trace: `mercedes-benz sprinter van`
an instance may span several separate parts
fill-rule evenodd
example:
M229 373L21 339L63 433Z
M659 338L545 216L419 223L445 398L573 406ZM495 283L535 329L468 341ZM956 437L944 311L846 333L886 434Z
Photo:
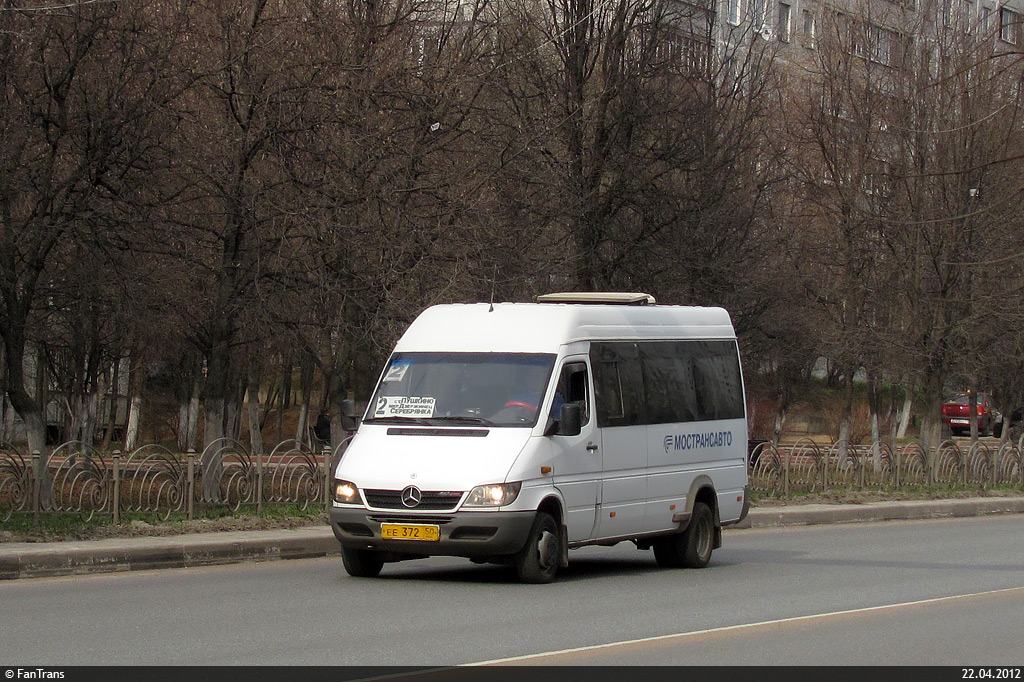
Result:
M549 583L568 562L568 549L630 541L643 550L652 549L659 566L704 567L721 543L721 527L741 521L748 511L745 400L737 340L725 309L659 305L647 294L566 293L541 296L536 303L458 304L429 307L411 325L393 350L357 431L336 468L330 524L341 545L345 569L353 576L376 576L387 562L441 555L512 565L524 583Z

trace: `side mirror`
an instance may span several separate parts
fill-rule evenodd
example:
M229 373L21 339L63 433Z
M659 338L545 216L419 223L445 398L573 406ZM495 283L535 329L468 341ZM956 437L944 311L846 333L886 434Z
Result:
M342 421L342 427L345 431L352 432L357 430L360 416L357 411L354 400L349 399L345 399L341 401Z
M579 435L582 430L582 409L579 403L566 403L561 406L558 432L558 435L571 436Z

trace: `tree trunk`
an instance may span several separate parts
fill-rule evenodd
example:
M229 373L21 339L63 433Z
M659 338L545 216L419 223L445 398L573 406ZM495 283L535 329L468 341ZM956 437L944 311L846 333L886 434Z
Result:
M196 450L199 443L198 435L199 427L199 417L201 412L200 391L200 385L197 380L193 385L193 393L188 406L188 420L186 446L186 451L192 450Z
M898 429L896 433L896 438L901 439L905 439L909 425L912 412L913 398L911 389L905 389L905 393L903 405L900 415Z
M842 414L840 424L838 440L839 449L837 455L841 464L848 456L851 437L851 432L853 393L854 368L849 366L844 379L844 384Z
M203 360L197 357L194 361L194 370L191 377L190 386L190 395L188 404L185 451L196 451L199 444L198 434L201 410L201 399L202 385L201 378L203 367Z
M84 412L81 440L85 444L91 447L94 443L97 424L98 406L106 391L106 374L99 374L96 379L93 390L86 400L85 413Z
M177 443L179 452L186 452L188 448L187 441L187 437L189 417L189 398L179 402L178 414Z
M113 439L113 433L117 426L117 419L119 404L118 396L119 392L121 358L116 358L113 363L110 390L100 398L108 404L106 423L104 431L104 437L101 446L102 451L109 451L111 443Z
M236 382L232 382L235 386L231 393L231 398L226 404L225 434L229 438L236 441L240 441L241 437L241 425L244 411L244 405L247 383L244 379Z
M248 375L248 414L250 445L252 455L261 455L264 449L261 430L260 409L260 375L258 363L252 362Z
M220 483L223 471L222 455L217 447L209 447L223 437L224 407L224 401L222 397L207 397L204 403L204 449L202 455L202 462L203 500L210 503L217 503L221 502Z
M922 417L921 438L921 444L928 456L929 472L933 472L938 446L941 442L942 434L941 407L943 400L943 376L935 373L925 377L923 384L924 394L924 413Z
M23 366L25 346L23 335L5 339L4 345L7 375L7 392L11 405L23 421L26 433L28 453L39 452L46 458L46 429L40 402L33 398L25 387L25 379ZM37 376L42 370L37 361Z
M787 416L788 410L788 401L780 401L778 409L776 413L772 438L772 444L775 448L779 445Z
M144 365L138 353L134 352L131 357L131 365L129 379L129 411L124 443L126 454L134 451L138 445L141 426L141 413L143 405L143 392L146 378Z
M281 378L281 387L279 399L279 404L276 416L276 429L275 439L278 444L283 440L283 419L285 410L290 406L291 400L291 395L292 375L293 367L290 354L283 359Z
M6 391L3 391L3 421L0 432L0 442L9 442L14 440L14 418L15 412L7 396Z
M296 428L296 432L295 439L300 443L305 443L311 440L308 436L308 425L309 409L312 399L313 362L308 358L303 357L300 374L300 385L302 397L298 422Z
M879 420L879 412L877 382L873 372L868 372L868 397L872 450L872 458L875 472L881 472L881 440Z

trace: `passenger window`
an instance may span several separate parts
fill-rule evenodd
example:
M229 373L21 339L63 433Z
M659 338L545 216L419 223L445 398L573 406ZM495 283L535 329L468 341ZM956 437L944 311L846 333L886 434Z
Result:
M620 342L600 342L591 345L591 362L594 367L598 425L602 427L641 424L676 423L710 420L740 418L744 416L743 393L736 342L722 340L683 340L676 341Z
M624 418L621 381L617 362L601 362L596 373L597 381L596 391L599 397L599 421L603 422L607 420L620 420Z
M595 396L598 427L643 424L644 390L638 343L629 342L620 343L603 342L591 344L591 362L595 372Z

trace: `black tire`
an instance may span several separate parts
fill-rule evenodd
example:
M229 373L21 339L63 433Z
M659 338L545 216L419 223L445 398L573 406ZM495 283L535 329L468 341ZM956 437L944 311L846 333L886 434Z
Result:
M520 581L529 584L545 584L554 581L562 556L560 532L557 524L552 516L544 512L538 512L525 545L515 556L515 568Z
M377 553L371 551L342 548L342 558L346 570L352 577L375 577L381 572L384 562L379 557Z
M709 564L714 545L714 516L710 508L703 502L695 502L690 522L685 531L661 538L653 544L654 555L659 566L670 568L703 568Z

